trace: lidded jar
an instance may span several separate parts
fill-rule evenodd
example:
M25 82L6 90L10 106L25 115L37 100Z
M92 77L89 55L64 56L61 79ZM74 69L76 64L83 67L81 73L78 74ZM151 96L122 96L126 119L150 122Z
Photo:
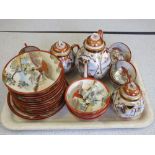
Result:
M50 53L58 57L61 62L62 62L64 69L65 73L67 73L72 70L72 69L74 66L74 56L72 50L76 45L71 46L67 43L62 41L59 41L55 43L51 46Z
M94 33L86 38L83 43L83 45L80 49L76 54L76 65L78 69L80 74L83 75L84 75L85 70L87 67L87 71L88 77L93 77L97 79L101 79L106 74L109 69L110 63L111 62L110 55L107 51L106 44L103 38L103 32L104 31L100 30L96 33Z
M141 89L140 89L139 85L132 81L130 81L122 86L118 89L114 91L112 97L113 103L113 107L116 112L120 117L125 118L135 118L140 117L144 109L144 100Z

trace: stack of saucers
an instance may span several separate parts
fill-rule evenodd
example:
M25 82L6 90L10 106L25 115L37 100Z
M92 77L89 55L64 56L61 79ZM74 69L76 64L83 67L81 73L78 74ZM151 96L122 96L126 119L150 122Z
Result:
M64 103L64 94L66 87L66 83L64 75L64 71L61 62L54 56L47 52L38 50L38 51L25 52L18 55L13 58L8 62L4 68L3 73L3 81L8 89L9 93L8 94L8 104L11 111L20 117L25 119L34 120L44 119L53 115L57 112L63 107Z

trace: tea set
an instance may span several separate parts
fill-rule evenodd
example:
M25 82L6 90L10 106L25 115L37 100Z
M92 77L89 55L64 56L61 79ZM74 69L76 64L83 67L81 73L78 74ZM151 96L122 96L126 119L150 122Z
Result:
M51 47L49 51L41 51L38 47L25 45L25 47L13 58L7 63L3 70L2 77L4 83L8 89L8 104L12 112L20 117L25 119L36 120L48 118L58 112L65 104L70 112L78 118L89 120L97 118L105 113L112 104L113 109L120 118L127 120L139 118L144 110L144 102L143 93L136 81L136 75L137 77L136 69L131 62L131 52L128 46L120 41L113 44L108 48L104 39L102 30L98 30L97 32L90 35L83 42L83 46L81 47L77 44L70 45L63 41L56 41ZM81 76L81 79L68 84L65 78L65 75L69 74L76 68ZM105 76L108 76L108 79L116 88L111 94L108 87L103 80Z

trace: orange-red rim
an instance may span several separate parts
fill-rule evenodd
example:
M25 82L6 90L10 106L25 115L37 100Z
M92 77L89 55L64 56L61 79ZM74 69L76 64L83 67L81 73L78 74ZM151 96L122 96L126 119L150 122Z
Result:
M62 105L60 105L57 109L56 108L54 112L53 110L53 112L46 115L42 115L30 116L26 115L28 116L24 116L24 113L23 115L16 111L12 106L10 99L10 94L8 93L7 99L8 105L11 111L16 115L24 119L33 120L38 120L45 119L52 116L58 112L58 111L62 109L65 103L64 101Z
M57 84L57 82L62 75L64 75L64 69L61 62L58 58L59 57L57 57L54 55L51 56L53 56L57 59L59 63L59 67L61 68L61 71L56 81L51 85L43 90L35 92L20 92L13 89L7 85L6 85L5 81L4 83L7 88L13 92L17 93L18 94L32 95L36 94L37 95L44 92L45 91L46 91L52 87L53 87L56 82ZM4 67L2 73L2 77L4 72L4 71L9 63L18 56L24 54L22 53L23 54L19 54L15 56L9 61L8 62ZM24 53L36 52L42 52L47 53L51 55L50 53L51 52L40 50L36 51L34 51L26 52ZM2 78L3 80L3 77Z
M76 82L83 80L94 80L100 82L103 86L103 88L104 86L109 94L110 94L109 88L103 83L101 81L91 78L83 78L79 80L77 80L71 83L69 87L67 89L65 93L65 99L67 107L69 107L69 109L81 115L91 115L99 113L103 110L106 106L96 111L90 112L84 112L77 110L76 110L71 106L70 105L67 99L67 93L69 89L72 85L73 84ZM106 101L106 105L110 104L110 96L109 96Z

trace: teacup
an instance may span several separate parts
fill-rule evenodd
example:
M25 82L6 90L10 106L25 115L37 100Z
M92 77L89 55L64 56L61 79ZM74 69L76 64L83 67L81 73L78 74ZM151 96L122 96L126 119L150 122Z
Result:
M122 60L121 60L119 61L118 61L115 63L111 65L110 70L110 75L111 79L114 83L118 85L122 85L128 82L129 77L127 76L130 76L133 81L135 80L137 75L136 70L136 69L132 63Z
M117 43L113 43L108 49L108 50L110 54L111 62L112 64L118 62L116 61L123 60L129 62L130 62L131 58L131 51L129 47L125 44L121 42L115 42Z

